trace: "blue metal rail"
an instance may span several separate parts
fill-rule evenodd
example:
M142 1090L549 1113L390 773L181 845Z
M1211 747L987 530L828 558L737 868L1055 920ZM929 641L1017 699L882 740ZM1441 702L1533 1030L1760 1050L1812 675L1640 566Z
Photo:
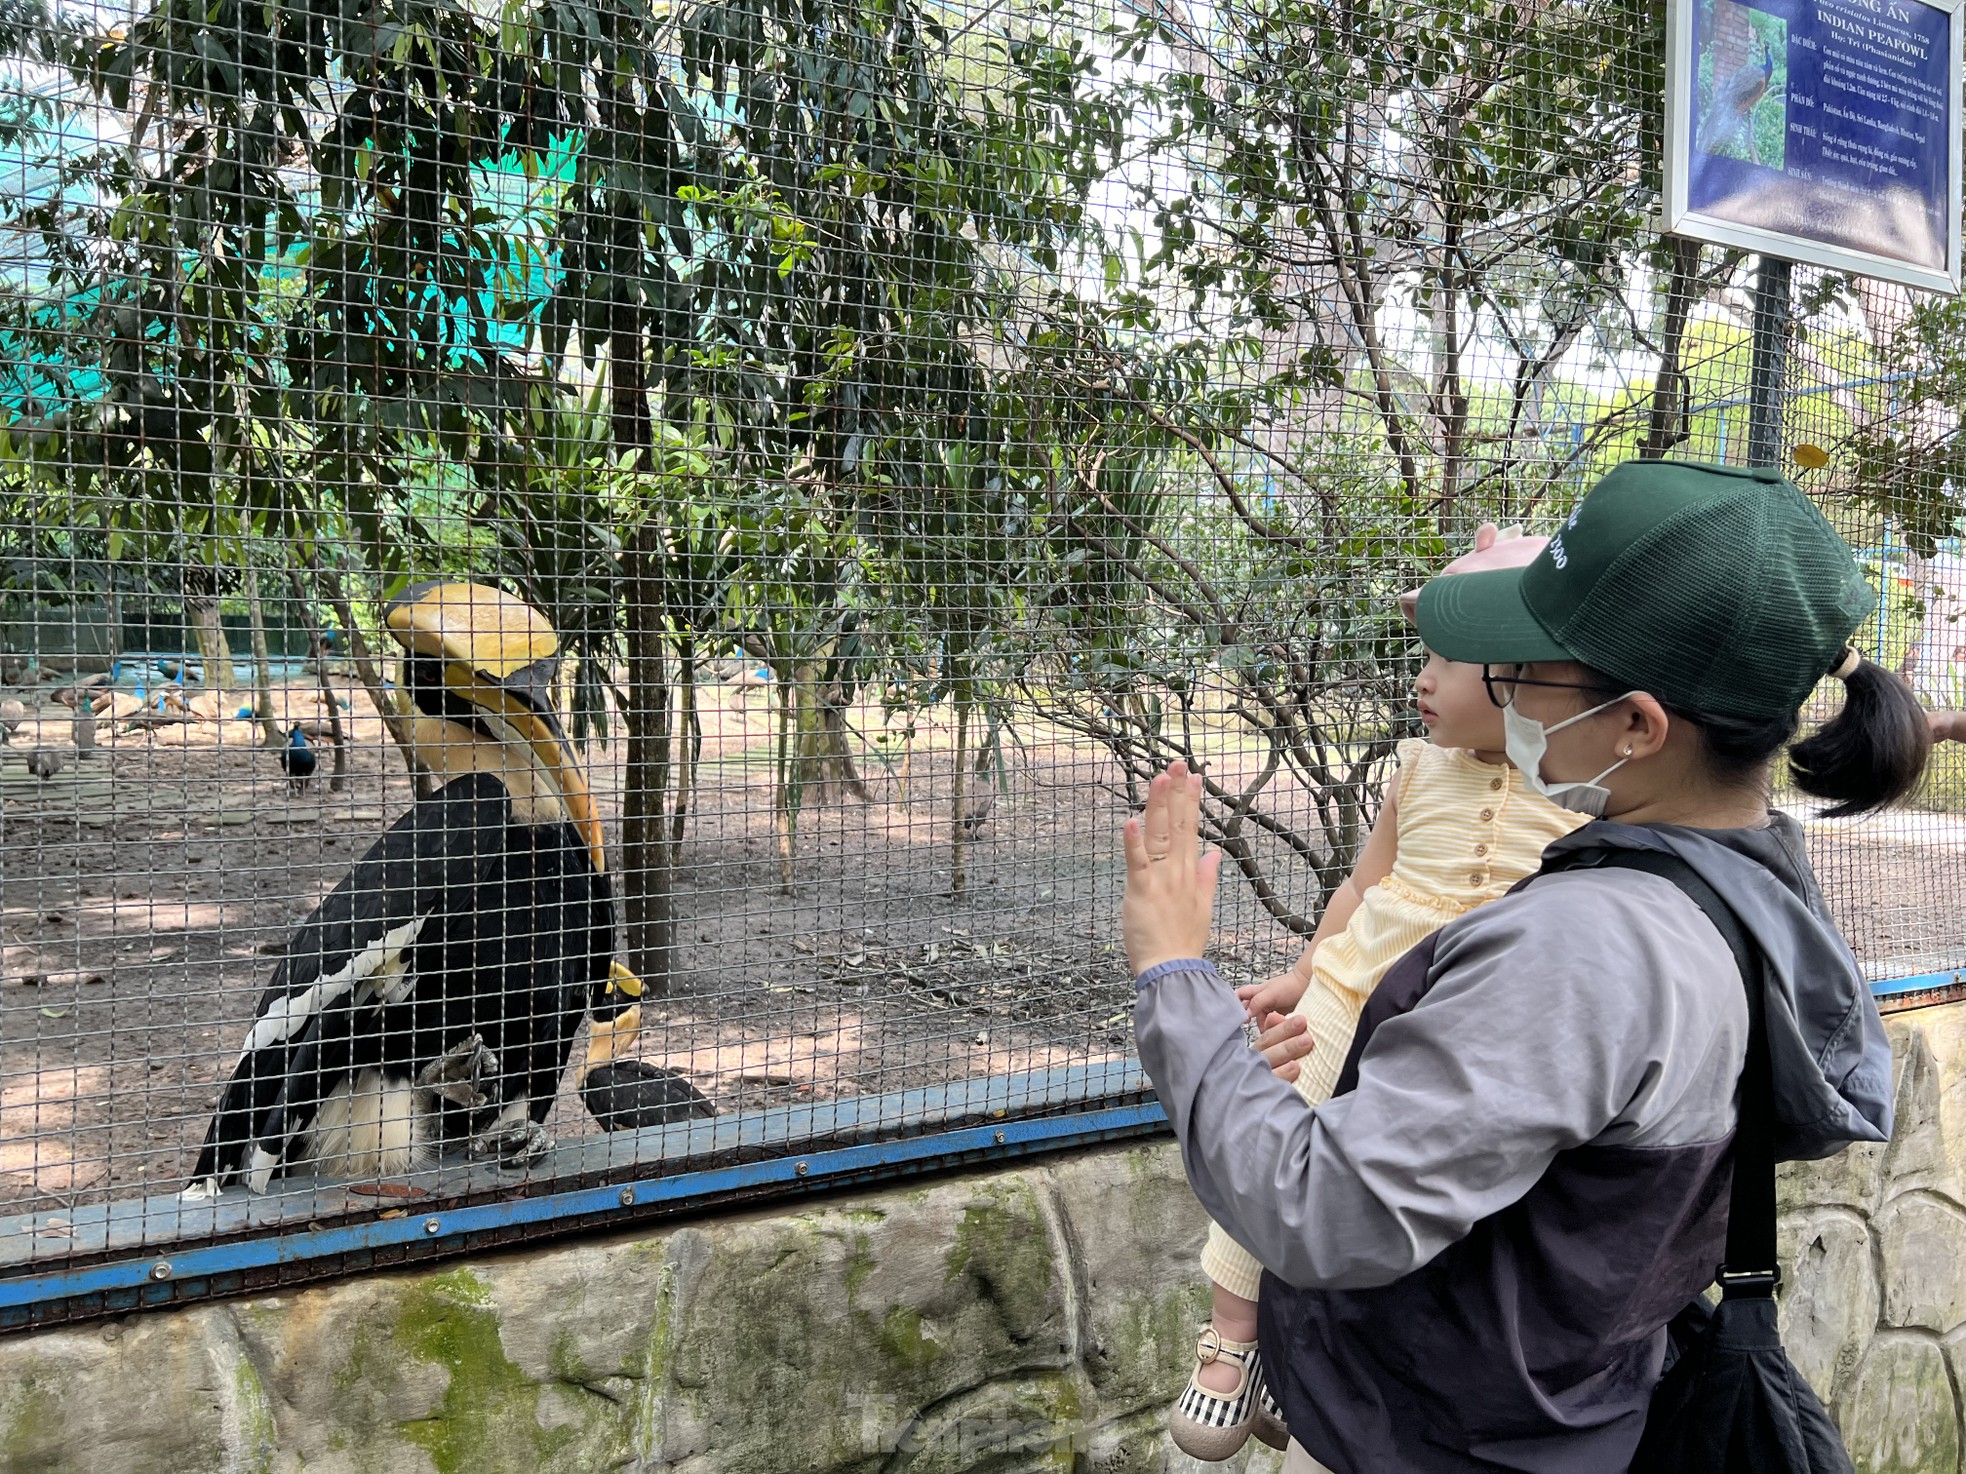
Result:
M70 1210L54 1243L41 1236L55 1214L0 1220L0 1332L218 1296L527 1240L561 1229L603 1230L732 1201L816 1191L959 1165L970 1165L1159 1132L1166 1122L1134 1060L981 1079L881 1096L796 1107L566 1144L548 1162L556 1179L584 1184L554 1191L551 1182L516 1183L480 1168L457 1167L424 1176L426 1207L411 1200L355 1197L344 1185L302 1184L299 1190L258 1197L234 1190L211 1202L187 1205L165 1195ZM707 1159L769 1152L763 1159L692 1166ZM1048 1112L1013 1119L1010 1110Z
M1015 1121L701 1171L635 1179L627 1183L286 1233L0 1280L0 1331L179 1302L249 1289L252 1272L320 1265L325 1269L398 1249L402 1259L434 1257L497 1241L525 1237L525 1230L575 1221L589 1228L624 1226L659 1210L722 1201L763 1191L804 1192L932 1168L956 1161L1004 1158L1158 1132L1167 1120L1158 1102L1145 1102L1055 1117Z

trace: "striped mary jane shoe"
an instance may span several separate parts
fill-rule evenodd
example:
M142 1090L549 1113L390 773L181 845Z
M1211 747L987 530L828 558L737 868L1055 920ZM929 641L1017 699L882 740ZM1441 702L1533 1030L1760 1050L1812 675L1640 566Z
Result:
M1272 1395L1265 1375L1260 1367L1253 1374L1257 1395L1252 1433L1255 1438L1270 1448L1281 1451L1287 1450L1290 1437L1281 1407Z
M1257 1428L1265 1399L1261 1386L1260 1358L1256 1342L1226 1341L1212 1325L1203 1329L1196 1346L1196 1367L1169 1416L1169 1433L1177 1447L1199 1461L1214 1462L1228 1459L1238 1452ZM1201 1368L1222 1360L1236 1365L1239 1374L1234 1389L1218 1393L1199 1384Z

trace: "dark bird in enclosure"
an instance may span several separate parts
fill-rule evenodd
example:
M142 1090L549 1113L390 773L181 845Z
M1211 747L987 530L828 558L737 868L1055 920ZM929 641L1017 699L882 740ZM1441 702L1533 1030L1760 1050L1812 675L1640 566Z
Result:
M30 752L26 760L26 767L30 774L44 781L50 779L62 770L65 765L65 757L60 751L37 747Z
M287 779L290 794L297 796L304 794L310 781L318 770L318 755L302 728L297 725L290 729L288 742L278 753L279 764Z
M189 726L194 720L193 716L181 706L164 705L157 708L150 708L134 713L119 729L125 733L142 730L154 730L169 726Z
M19 685L25 680L29 670L29 663L26 657L16 652L0 653L0 685Z
M509 1165L533 1160L550 1146L543 1127L583 1017L592 1017L588 1066L606 1065L637 1036L642 983L613 957L614 909L588 786L551 703L559 666L555 631L522 600L473 583L421 583L388 606L384 626L405 651L403 684L410 698L408 745L418 760L448 781L411 807L294 933L260 1001L185 1194L204 1198L236 1180L264 1192L273 1176L304 1162L331 1176L395 1177L456 1146Z
M53 700L74 708L86 698L93 703L95 689L111 685L111 677L106 673L99 673L61 688L53 693Z
M626 1059L589 1068L580 1089L583 1101L600 1126L609 1131L641 1129L696 1118L712 1118L718 1113L709 1099L678 1072L636 1059Z
M1771 83L1774 63L1772 50L1764 40L1759 62L1750 61L1715 82L1707 112L1702 116L1696 146L1701 152L1714 153L1740 137L1745 128L1750 157L1756 164L1760 162L1758 143L1749 116L1767 94Z
M27 720L27 712L24 704L19 699L8 699L0 702L0 743L9 743L19 728Z

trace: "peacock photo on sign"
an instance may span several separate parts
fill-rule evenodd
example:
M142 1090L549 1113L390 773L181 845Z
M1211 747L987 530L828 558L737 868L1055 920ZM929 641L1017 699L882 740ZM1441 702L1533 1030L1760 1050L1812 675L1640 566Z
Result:
M1778 171L1785 167L1788 130L1788 22L1785 18L1729 0L1702 0L1698 25L1698 121L1694 147L1698 153L1737 159Z

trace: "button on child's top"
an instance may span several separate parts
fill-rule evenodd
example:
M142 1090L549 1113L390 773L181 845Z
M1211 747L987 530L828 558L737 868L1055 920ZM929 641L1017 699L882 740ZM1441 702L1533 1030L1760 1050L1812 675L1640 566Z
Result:
M1422 739L1400 743L1397 809L1398 852L1392 873L1367 891L1346 930L1321 942L1312 959L1313 976L1361 1004L1390 964L1448 920L1500 895L1539 867L1544 847L1587 821L1528 790L1514 768L1483 763L1464 750L1440 748Z

